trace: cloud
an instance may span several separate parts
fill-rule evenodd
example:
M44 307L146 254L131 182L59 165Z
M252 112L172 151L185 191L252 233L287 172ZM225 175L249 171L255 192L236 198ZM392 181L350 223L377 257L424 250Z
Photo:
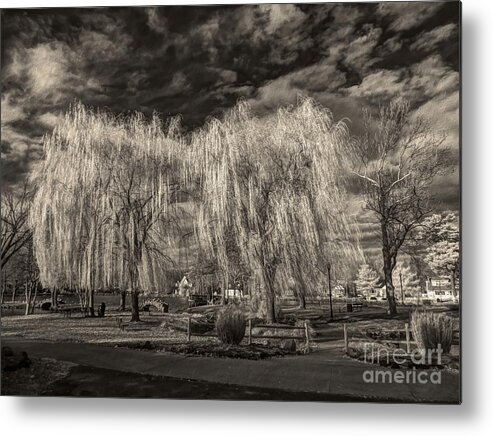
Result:
M429 31L423 32L417 36L416 41L409 46L413 50L420 50L428 52L434 49L438 45L443 42L449 40L453 37L458 37L457 26L455 23L450 23L445 25L437 27Z
M347 88L346 92L351 96L382 99L388 99L400 94L404 91L405 84L402 80L403 73L399 70L379 70L364 77L360 84Z
M447 94L458 90L459 86L459 73L445 64L439 55L432 55L417 63L409 67L392 70L386 70L384 69L373 72L364 77L361 83L345 89L348 94L357 97L364 97L372 99L389 99L396 96L402 97L414 102L420 102L443 93Z
M37 121L44 126L45 126L50 129L52 129L63 120L63 115L59 113L45 112L37 117Z
M338 70L336 66L324 60L318 63L287 74L269 82L259 88L254 99L250 99L250 103L255 110L264 111L277 108L278 106L288 104L294 104L301 95L315 96L321 93L329 93L334 91L344 84L346 79L344 73Z
M450 100L458 88L458 72L448 64L454 46L442 54L445 44L455 38L458 19L446 18L433 28L430 18L438 9L456 6L412 3L396 5L354 5L326 4L308 5L280 4L247 5L234 7L177 7L17 10L2 11L2 117L3 149L24 160L27 148L37 149L42 134L49 131L74 98L92 106L102 106L116 113L139 110L149 116L155 109L165 116L181 113L187 130L199 126L210 116L220 116L241 98L247 99L260 114L283 104L295 103L299 95L310 95L331 109L337 119L349 117L351 133L359 132L360 107L376 105L396 95L412 98L415 109L420 109L431 119L436 108L451 107L444 114L443 129L452 128L455 113ZM23 163L16 170L24 172ZM415 44L411 54L409 44ZM28 152L33 160L36 153Z
M427 19L434 15L442 5L441 3L437 2L383 2L378 4L377 9L377 14L390 20L389 29L397 31L407 31L422 24Z
M459 86L459 73L444 63L442 59L439 55L432 55L411 67L406 89L406 93L410 98L414 95L421 98L428 97L432 97L445 92L452 92L458 90Z
M166 17L159 14L159 8L154 7L150 7L145 9L145 13L147 14L147 24L151 30L152 30L156 33L163 35L168 35L168 26Z
M67 46L64 43L55 42L48 44L41 44L26 51L26 71L31 91L35 96L46 97L53 96L54 101L58 99L58 94L65 83L70 82L73 78L69 70L71 61L70 57L71 53Z
M279 33L287 34L298 30L304 23L306 16L296 5L290 4L264 4L259 6L259 11L268 15L268 20L265 29L265 33L272 35Z
M3 93L1 100L1 122L2 126L16 121L24 119L26 115L22 107L14 102L8 93Z
M380 37L382 33L382 29L381 29L372 25L365 25L362 30L362 34L350 42L346 47L344 59L345 64L352 67L361 72L366 71L370 66L378 60L373 55L373 50L377 45Z
M435 133L445 135L443 146L453 150L453 157L457 164L459 158L458 154L460 138L459 137L459 130L460 120L459 116L460 100L459 91L457 90L450 93L442 93L435 96L416 109L413 116L419 117L432 126Z

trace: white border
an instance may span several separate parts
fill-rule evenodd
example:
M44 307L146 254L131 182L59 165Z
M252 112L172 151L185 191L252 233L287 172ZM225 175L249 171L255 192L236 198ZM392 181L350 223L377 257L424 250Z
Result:
M491 265L493 201L491 180L493 167L492 117L493 25L492 20L493 1L465 0L463 4L463 266L463 406L455 406L301 403L150 400L0 398L0 428L5 435L105 435L177 434L212 435L316 435L361 434L366 435L448 434L485 434L491 431L493 360L492 352L493 270ZM148 1L100 1L4 1L2 7L20 7L150 5ZM173 1L160 4L218 4L235 2L215 0L211 1ZM244 1L236 3L259 3Z

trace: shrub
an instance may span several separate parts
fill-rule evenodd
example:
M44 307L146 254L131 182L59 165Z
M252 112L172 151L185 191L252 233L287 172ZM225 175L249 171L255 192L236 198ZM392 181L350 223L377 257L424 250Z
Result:
M411 325L413 335L419 347L419 348L427 350L435 348L436 350L439 344L445 353L450 352L453 336L453 319L446 315L429 311L416 311L412 314Z
M245 335L245 327L246 320L243 311L238 307L234 305L229 305L221 311L216 322L216 326L218 337L224 344L233 344L237 345L241 342Z

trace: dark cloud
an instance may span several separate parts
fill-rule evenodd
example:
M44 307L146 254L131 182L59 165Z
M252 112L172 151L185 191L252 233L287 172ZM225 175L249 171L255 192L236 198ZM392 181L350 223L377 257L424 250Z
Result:
M73 100L78 99L89 105L105 107L116 113L138 110L149 116L155 109L165 116L181 114L187 130L200 126L209 116L220 116L241 98L247 100L260 116L281 105L295 103L300 94L312 96L332 110L336 119L347 118L351 133L358 133L361 107L374 106L396 96L404 96L410 99L416 114L424 115L436 129L447 133L447 144L458 149L459 77L458 73L459 45L459 3L443 3L272 5L198 7L181 7L2 10L2 176L4 182L13 183L25 174L40 155L42 135L51 129ZM441 190L449 208L457 209L457 198ZM456 175L450 185L455 188L458 184Z

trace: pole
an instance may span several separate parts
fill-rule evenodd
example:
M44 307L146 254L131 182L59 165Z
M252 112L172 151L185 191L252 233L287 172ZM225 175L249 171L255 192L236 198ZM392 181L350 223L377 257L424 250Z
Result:
M345 322L343 325L344 336L344 340L345 352L347 355L349 346L349 341L347 329L347 325Z
M407 354L410 354L411 351L410 346L410 337L409 324L407 323L405 323L406 344L406 350Z
M306 320L304 323L305 330L306 344L307 352L311 351L310 350L309 332L308 324Z
M402 272L399 272L400 283L401 293L402 305L405 305L404 299L404 295L402 281Z
M252 321L250 318L248 321L248 345L251 345L252 343Z
M328 271L329 290L329 297L330 315L330 319L333 320L333 314L332 295L331 276L331 266L330 262L329 262L327 267Z
M190 342L191 338L191 318L192 317L188 316L187 321L187 342Z

